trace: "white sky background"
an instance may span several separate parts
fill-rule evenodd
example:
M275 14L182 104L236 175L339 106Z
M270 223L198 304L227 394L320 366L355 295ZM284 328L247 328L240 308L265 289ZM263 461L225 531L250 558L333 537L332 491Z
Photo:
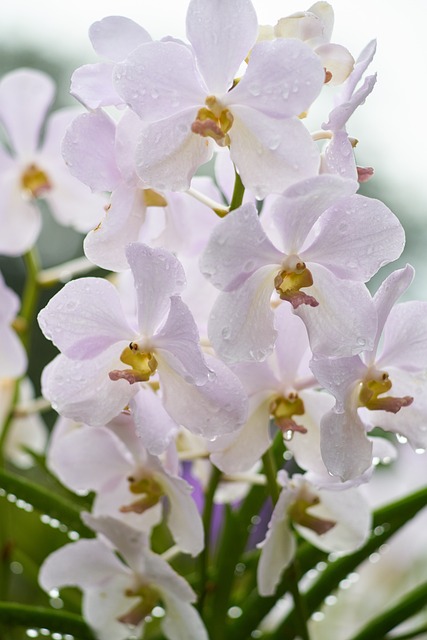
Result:
M335 13L335 25L333 41L346 45L356 58L367 42L374 38L378 40L377 53L369 72L378 71L378 81L373 93L351 119L348 131L360 141L357 150L359 164L374 167L377 179L385 184L384 198L397 196L401 203L398 216L414 216L419 220L424 219L427 227L427 169L425 131L425 115L427 111L427 38L425 33L427 13L427 0L408 0L404 3L397 0L331 0ZM186 0L36 0L0 0L0 42L17 45L21 42L49 52L56 58L72 55L77 64L96 60L86 33L91 23L108 15L124 15L133 19L146 28L154 38L170 35L185 38ZM299 10L307 10L312 2L301 0L253 0L261 24L273 24L279 18Z

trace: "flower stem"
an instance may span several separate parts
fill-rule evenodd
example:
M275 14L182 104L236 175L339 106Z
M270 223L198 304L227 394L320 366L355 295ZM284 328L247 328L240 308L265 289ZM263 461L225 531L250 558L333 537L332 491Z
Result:
M212 472L208 487L207 488L203 513L203 521L205 536L205 545L200 557L200 594L198 602L198 608L200 612L203 610L204 602L209 589L208 580L208 566L210 554L210 542L211 526L213 511L215 494L222 475L220 470L213 466L212 467Z
M24 322L24 326L21 335L21 339L28 354L29 351L31 336L31 327L36 311L36 307L39 293L38 276L40 269L40 264L37 252L35 248L23 255L27 274L25 286L23 294L21 311L20 316Z

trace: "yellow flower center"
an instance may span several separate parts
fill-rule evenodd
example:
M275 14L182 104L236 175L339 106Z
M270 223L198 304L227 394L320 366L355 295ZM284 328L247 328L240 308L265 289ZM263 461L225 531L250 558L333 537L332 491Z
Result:
M142 622L151 612L155 606L160 602L160 594L156 589L148 585L143 585L133 589L128 589L124 592L126 597L137 597L141 600L136 605L125 614L117 618L118 621L127 625L136 626Z
M25 170L21 177L21 188L25 195L35 199L43 197L45 193L51 190L52 185L46 173L35 164L31 163Z
M121 379L125 379L131 384L138 382L146 382L156 371L158 364L156 359L152 352L141 350L137 342L131 342L122 352L120 359L123 363L129 365L132 369L122 370L114 370L109 373L110 379L114 381Z
M359 406L367 408L371 410L381 410L396 413L403 407L408 406L413 403L413 397L407 396L401 397L385 396L380 398L379 396L388 392L392 388L392 383L387 372L378 371L372 372L372 376L362 381L359 393Z
M214 139L218 145L224 147L230 145L230 139L228 133L232 126L234 118L230 111L226 108L217 100L215 96L208 96L205 101L206 106L200 109L191 127L192 131L204 137L210 137Z
M289 393L286 397L282 396L276 396L271 402L269 408L271 417L279 429L284 433L285 439L291 439L295 430L305 434L307 430L303 426L299 425L293 420L293 416L302 415L305 413L304 403L297 393Z
M152 507L156 505L164 494L164 490L161 486L151 475L145 473L136 478L132 476L128 477L129 489L131 493L141 496L135 501L128 505L125 505L120 508L121 513L134 513L141 514Z
M276 276L274 280L274 286L281 299L289 301L295 309L302 304L307 304L310 306L318 306L317 300L313 297L301 291L302 288L313 286L313 278L311 273L307 268L305 263L296 256L291 256L287 260L285 266Z

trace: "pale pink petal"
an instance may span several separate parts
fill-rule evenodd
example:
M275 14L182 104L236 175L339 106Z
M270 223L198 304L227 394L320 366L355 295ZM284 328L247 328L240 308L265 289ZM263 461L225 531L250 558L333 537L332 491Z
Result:
M192 51L188 46L174 42L161 42L157 41L141 45L129 55L123 63L116 65L114 72L114 83L117 90L124 100L133 111L145 121L150 122L155 122L169 118L192 108L196 110L202 106L208 93L201 80Z
M161 400L156 393L147 386L141 385L140 392L130 401L130 408L134 419L137 432L144 447L153 455L159 455L165 451L176 434L178 430L178 425L165 410Z
M192 107L173 116L164 121L156 122L144 127L141 132L135 158L137 173L144 186L162 191L166 190L179 191L188 189L191 184L191 180L199 166L209 161L212 156L213 141L191 132L191 125L197 114L197 108Z
M273 371L272 362L270 358L262 362L249 362L232 365L232 369L242 383L245 390L249 396L262 391L272 392L273 390L278 391L281 389L281 382L277 376Z
M67 129L62 145L63 156L71 174L89 186L94 191L112 191L122 179L116 164L114 151L116 127L112 119L101 110L79 115Z
M335 526L325 533L318 535L312 530L296 524L296 528L304 538L317 547L325 551L348 552L354 551L367 541L371 528L371 513L368 503L357 489L353 488L342 492L322 490L318 492L320 500L319 504L309 508L308 513L319 518L336 522Z
M290 254L297 253L301 249L306 238L315 223L323 213L339 199L354 194L358 187L357 182L330 175L322 175L306 179L291 186L283 193L283 197L277 198L272 206L272 214L276 228L280 235L284 250Z
M364 48L358 57L354 66L354 69L340 91L336 99L336 104L338 104L349 101L356 87L370 63L371 63L376 51L376 40L371 40Z
M166 611L166 615L161 624L163 632L169 640L209 640L207 632L203 622L197 610L191 605L179 598L174 596L170 593L164 591L162 595L165 605Z
M163 249L153 249L140 243L131 243L126 250L126 255L133 275L137 297L138 311L138 323L140 331L144 336L151 337L159 327L160 323L164 321L170 308L170 297L179 294L185 286L185 274L182 266L175 256Z
M407 264L403 269L396 270L387 277L380 286L374 296L374 303L378 318L378 324L377 333L375 341L375 350L376 350L386 322L393 306L404 292L408 289L415 275L415 271L411 265Z
M372 442L367 438L364 424L358 415L356 407L350 407L341 412L331 411L325 415L321 422L321 452L323 460L330 474L340 477L344 481L357 477L367 470L372 465Z
M0 378L18 378L25 373L27 366L27 358L25 350L20 340L12 329L7 326L2 326L0 329Z
M116 125L115 147L114 152L117 166L124 180L130 184L138 186L138 180L135 170L135 158L138 140L141 131L142 125L140 118L130 109L126 110Z
M354 62L353 56L350 53L343 45L328 43L324 43L316 47L315 52L320 58L323 68L333 75L328 84L335 85L342 84L347 78L353 70Z
M127 405L132 397L138 392L138 385L130 385L126 380L122 379L115 381L110 380L108 373L123 366L118 357L120 350L124 348L125 343L119 344L119 353L116 353L116 345L91 360L81 361L70 360L61 355L54 359L44 370L42 374L42 394L49 400L56 411L65 417L94 426L103 426L118 415Z
M60 438L56 439L49 449L48 458L49 467L64 485L75 491L101 491L106 484L129 473L134 463L132 456L123 444L109 429L101 427L90 427L83 425Z
M29 250L35 244L41 228L41 216L37 207L33 202L26 200L20 186L20 167L14 168L0 176L0 254L8 256L19 256Z
M278 332L275 351L278 369L280 373L280 378L282 385L291 388L297 383L299 378L306 378L310 376L309 362L311 355L306 327L301 319L292 312L290 305L284 302L275 309L275 326Z
M232 110L234 121L229 133L231 144L230 149L231 157L237 168L246 187L252 190L257 198L261 199L271 193L281 193L292 184L318 173L320 159L318 149L307 130L298 118L289 118L281 120L271 118L252 108L235 104Z
M285 487L282 491L271 518L266 538L261 546L261 553L257 570L257 578L258 590L261 596L268 596L274 594L283 572L291 562L296 552L296 542L295 537L290 527L287 511L290 506L295 499L295 492Z
M0 120L3 124L15 152L21 155L34 153L38 145L42 126L49 108L54 98L55 86L51 78L43 72L33 69L22 68L11 72L5 75L0 82Z
M235 473L247 471L255 465L271 444L271 438L269 428L271 393L267 398L265 392L249 403L252 408L248 420L236 435L228 436L216 439L210 446L211 453L210 458L213 464L225 473Z
M89 37L96 53L101 56L113 61L119 62L125 59L128 54L139 45L151 41L151 37L145 29L131 19L121 16L109 16L92 24L89 30Z
M115 287L109 281L99 278L83 278L67 283L59 293L54 296L40 313L38 318L41 329L47 338L53 341L56 346L68 357L78 359L90 359L120 340L129 340L133 338L134 332L129 326L126 320L121 306L120 297Z
M257 37L258 25L257 16L250 0L235 0L231 3L220 0L211 0L207 3L203 0L192 0L189 5L186 20L187 36L194 49L198 65L211 94L221 94L226 92L231 85L240 65L247 56Z
M215 374L214 378L201 387L186 383L182 377L177 375L173 370L164 366L159 373L163 395L164 406L168 412L177 423L181 424L194 433L210 439L236 431L245 421L247 417L247 397L238 378L218 359L206 356L208 366Z
M243 105L272 118L282 119L297 116L308 109L320 92L324 82L324 69L317 56L308 45L294 39L277 39L271 42L267 41L258 43L252 50L247 70L242 79L222 100L226 106L230 106L233 113L235 105Z
M119 106L123 104L123 99L119 95L113 85L112 73L114 68L111 62L101 63L87 64L80 67L72 74L71 81L70 94L78 100L89 109L97 109L101 107L114 105Z
M281 264L284 256L281 252L277 250L267 237L260 223L255 205L248 203L229 213L226 217L214 230L200 262L200 268L202 272L212 285L224 291L231 291L241 286L258 269L268 264Z
M123 575L117 575L110 581L96 589L85 590L82 606L82 612L85 619L95 632L97 637L103 640L127 640L129 637L129 626L118 621L120 617L126 614L140 603L140 598L127 596L126 591L134 586L134 580L132 576ZM142 622L136 626L132 628L132 632L141 633L144 622Z
M358 106L363 105L366 99L372 91L376 82L376 75L366 77L363 84L347 101L340 104L331 111L328 121L322 125L322 129L329 129L333 131L338 131L344 128L347 122Z
M184 377L187 382L198 385L203 385L208 379L210 373L204 360L199 344L199 333L195 322L189 309L178 296L171 296L170 301L170 310L166 321L159 333L153 337L152 342L155 352L159 357L159 367L164 360L175 372Z
M124 523L109 516L101 516L95 517L89 513L83 512L81 517L85 524L97 533L104 535L121 554L131 569L136 570L143 559L144 554L148 551L148 536L143 532L135 530Z
M368 370L366 366L358 355L352 357L330 358L323 358L313 359L310 364L312 370L320 385L332 393L339 404L340 408L344 407L345 400L353 391L356 385L364 379Z
M48 592L54 588L65 586L78 586L84 589L92 589L101 587L118 575L130 577L130 573L107 546L98 540L80 540L77 542L65 545L48 556L42 565L39 575L39 582L42 588Z
M358 180L358 174L352 145L349 139L347 132L344 130L335 132L331 140L326 146L322 152L320 173L329 173L336 174L354 181Z
M301 304L295 312L301 317L306 325L309 336L311 349L316 356L339 357L344 357L356 354L373 348L377 324L377 320L372 299L366 286L362 283L341 279L320 264L309 264L308 267L313 275L314 285L305 289L306 294L312 296L320 303L317 307L310 307ZM353 309L358 309L357 315Z
M231 292L224 292L219 295L214 305L209 319L208 328L209 337L218 355L227 362L231 363L265 359L273 349L277 333L274 327L274 317L270 305L270 301L274 285L273 281L278 269L269 265L259 269L249 277L239 289Z
M95 264L105 269L115 271L125 271L130 268L126 256L126 246L138 238L142 225L144 224L146 207L142 190L133 187L123 183L112 193L110 204L102 220L86 237L84 241L84 251L87 258Z
M356 194L342 199L328 208L318 221L316 238L300 255L304 261L320 263L341 278L366 282L383 266L399 257L404 247L405 237L403 227L397 218L381 201Z
M377 361L378 367L385 368L389 365L409 371L421 371L427 369L427 302L412 301L399 304L392 308L384 328L383 348L380 356Z

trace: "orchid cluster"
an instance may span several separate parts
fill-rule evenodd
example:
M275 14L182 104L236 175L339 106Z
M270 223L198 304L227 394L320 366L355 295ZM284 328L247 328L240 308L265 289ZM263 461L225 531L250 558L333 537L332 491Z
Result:
M427 446L427 302L399 302L415 275L411 265L391 272L373 295L367 284L378 271L401 256L406 236L398 219L384 203L357 192L374 170L356 165L350 118L375 87L376 74L367 75L377 46L371 41L356 60L344 46L332 42L333 8L324 0L271 26L259 25L251 0L189 0L186 42L170 36L156 42L142 26L125 17L109 16L90 26L90 39L100 61L75 70L70 91L82 106L54 113L43 125L54 91L50 78L29 68L9 73L0 83L0 117L8 142L1 150L0 252L8 256L26 255L28 280L20 315L18 298L0 276L0 352L3 483L27 493L9 469L43 460L44 472L61 483L61 499L82 516L73 539L57 547L42 563L38 582L47 593L71 586L81 589L83 619L74 637L123 640L129 637L180 640L310 637L301 575L320 559L354 558L372 545L372 515L365 492L380 463L396 458L395 434L420 454ZM46 430L25 374L38 291L60 281L66 282L37 315L39 328L60 352L41 373L42 401L59 414L44 457ZM40 200L47 204L58 221L85 233L84 258L50 271L36 268L33 248L41 227ZM68 523L60 504L44 494L43 508ZM383 532L397 530L411 516L398 509ZM276 605L288 591L292 596L287 612ZM100 268L108 272L107 277L79 276ZM312 114L321 103L326 110L314 125Z

